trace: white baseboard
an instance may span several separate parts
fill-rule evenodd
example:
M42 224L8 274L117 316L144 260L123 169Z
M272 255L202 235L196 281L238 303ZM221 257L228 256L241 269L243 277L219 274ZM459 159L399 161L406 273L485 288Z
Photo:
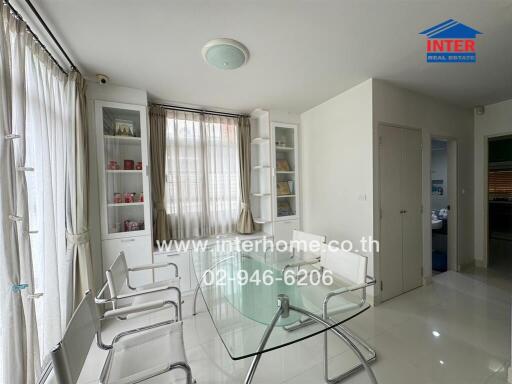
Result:
M512 365L510 368L509 366L508 373L508 382L511 383L512 383Z

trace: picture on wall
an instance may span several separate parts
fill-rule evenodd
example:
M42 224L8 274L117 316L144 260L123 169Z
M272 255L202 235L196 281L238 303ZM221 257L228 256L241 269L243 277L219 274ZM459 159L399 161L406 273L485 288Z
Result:
M444 180L432 180L432 195L435 196L443 196L445 188L444 187Z

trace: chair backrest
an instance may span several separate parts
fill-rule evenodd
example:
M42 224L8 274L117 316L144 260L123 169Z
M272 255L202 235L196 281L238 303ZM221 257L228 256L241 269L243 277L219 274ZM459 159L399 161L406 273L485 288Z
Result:
M113 263L110 267L106 272L107 281L110 292L111 297L115 297L122 292L123 288L128 282L128 269L124 252L121 251Z
M324 245L322 247L320 264L324 269L329 270L335 275L339 276L342 280L346 281L352 285L361 284L365 283L367 271L367 257L351 252L345 251L340 248Z
M294 252L299 251L303 251L305 256L311 256L315 257L320 255L320 247L317 253L311 249L310 245L314 244L318 245L326 243L326 236L322 235L318 235L297 230L293 230L292 234L292 238L291 247Z
M99 328L99 317L92 293L89 290L75 311L69 323L62 339L55 348L51 351L51 355L55 377L56 377L59 384L76 384L86 359L95 335Z

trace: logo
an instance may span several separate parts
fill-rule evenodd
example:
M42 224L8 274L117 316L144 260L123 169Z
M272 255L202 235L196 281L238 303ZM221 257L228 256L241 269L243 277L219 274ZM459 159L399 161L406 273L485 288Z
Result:
M426 58L427 62L432 63L476 63L476 36L482 33L470 27L451 19L420 32L420 34L427 36Z

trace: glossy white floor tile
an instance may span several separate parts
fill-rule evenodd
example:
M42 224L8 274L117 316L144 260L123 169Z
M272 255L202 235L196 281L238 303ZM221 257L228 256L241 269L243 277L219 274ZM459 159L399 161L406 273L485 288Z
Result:
M474 269L463 273L448 272L435 276L432 284L413 291L375 307L347 323L348 327L368 342L378 352L378 359L372 366L380 384L506 384L507 365L510 360L510 326L512 279L494 272ZM242 383L251 360L232 361L217 334L214 326L201 304L201 312L195 317L191 316L191 297L186 297L184 312L185 345L194 376L199 384L233 384ZM317 336L291 346L264 354L254 379L254 383L277 384L323 384L322 348L323 336ZM332 376L356 363L355 356L340 341L329 335L329 360ZM95 383L106 354L93 346L81 379L82 383ZM143 323L146 319L134 319L129 322L108 323L105 332L107 339L117 332ZM179 372L152 379L148 384L167 383L184 383L184 377ZM360 372L343 382L349 384L368 383L366 373ZM153 314L151 321L159 319L164 314Z

